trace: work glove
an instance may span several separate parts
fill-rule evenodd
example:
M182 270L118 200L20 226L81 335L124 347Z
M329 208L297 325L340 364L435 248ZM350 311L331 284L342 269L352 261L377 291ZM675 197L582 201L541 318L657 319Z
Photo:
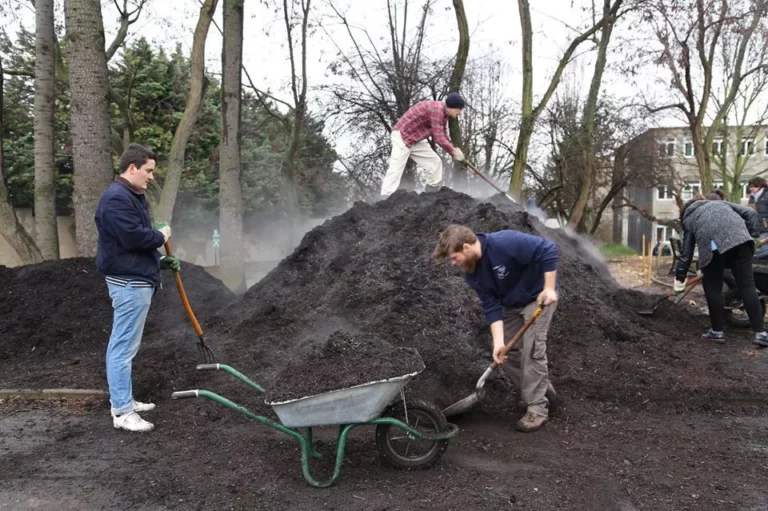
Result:
M171 229L169 225L165 222L155 222L153 225L153 229L157 230L163 234L164 238L164 242L167 242L171 235Z
M465 161L465 157L462 151L457 146L454 150L452 155L453 159L457 161L457 162L461 162Z
M674 281L673 287L673 291L676 295L682 292L686 289L687 279L681 282L676 279Z
M180 271L180 261L177 257L173 256L163 256L160 260L160 267L163 271L169 269L176 272Z

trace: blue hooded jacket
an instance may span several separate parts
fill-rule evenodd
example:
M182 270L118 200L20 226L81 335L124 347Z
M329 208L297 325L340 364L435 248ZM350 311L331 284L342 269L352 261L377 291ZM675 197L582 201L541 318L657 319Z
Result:
M544 273L556 271L558 260L558 248L554 243L542 237L525 234L514 230L504 230L493 233L476 235L481 245L481 258L474 273L465 273L465 280L477 293L482 302L484 314L489 324L503 319L503 307L523 307L534 301L544 288Z
M98 271L106 276L146 282L156 286L160 286L160 254L157 249L165 244L162 233L152 228L146 197L131 190L127 184L116 179L102 195L96 210L95 219L99 235L97 248L96 263Z

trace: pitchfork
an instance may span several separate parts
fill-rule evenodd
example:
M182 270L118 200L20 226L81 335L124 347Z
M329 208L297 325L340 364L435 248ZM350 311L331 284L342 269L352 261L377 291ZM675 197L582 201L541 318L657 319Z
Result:
M206 342L204 334L190 305L185 291L183 285L180 272L176 270L172 270L174 275L177 287L182 303L196 333L199 340L197 344L199 352L204 363L215 363L216 359L213 352ZM167 256L172 257L173 255L170 242L166 241L164 245Z

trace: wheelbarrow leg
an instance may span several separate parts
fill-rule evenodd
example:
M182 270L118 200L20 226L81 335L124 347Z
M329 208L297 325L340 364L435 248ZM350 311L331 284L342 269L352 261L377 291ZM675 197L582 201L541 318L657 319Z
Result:
M352 429L361 424L351 424L340 428L336 444L336 456L333 474L329 480L323 481L318 481L312 476L309 461L310 454L313 450L311 445L307 443L306 437L302 436L300 441L302 449L302 470L305 480L314 487L321 488L327 488L334 484L339 477L344 459L347 438Z
M323 456L315 450L313 442L313 435L311 427L307 427L304 436L305 441L307 444L309 451L309 455L314 459L318 459Z

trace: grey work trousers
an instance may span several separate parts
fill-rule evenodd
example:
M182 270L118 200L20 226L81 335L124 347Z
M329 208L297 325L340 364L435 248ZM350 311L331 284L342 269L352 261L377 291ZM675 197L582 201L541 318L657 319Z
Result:
M507 360L502 367L520 392L522 400L526 405L528 410L539 415L548 416L548 400L545 395L549 381L546 348L547 334L557 303L544 307L543 312L534 322L521 339L510 352ZM504 307L503 312L504 334L505 344L509 343L527 319L529 319L538 306L536 302L533 302L522 308L512 308Z

